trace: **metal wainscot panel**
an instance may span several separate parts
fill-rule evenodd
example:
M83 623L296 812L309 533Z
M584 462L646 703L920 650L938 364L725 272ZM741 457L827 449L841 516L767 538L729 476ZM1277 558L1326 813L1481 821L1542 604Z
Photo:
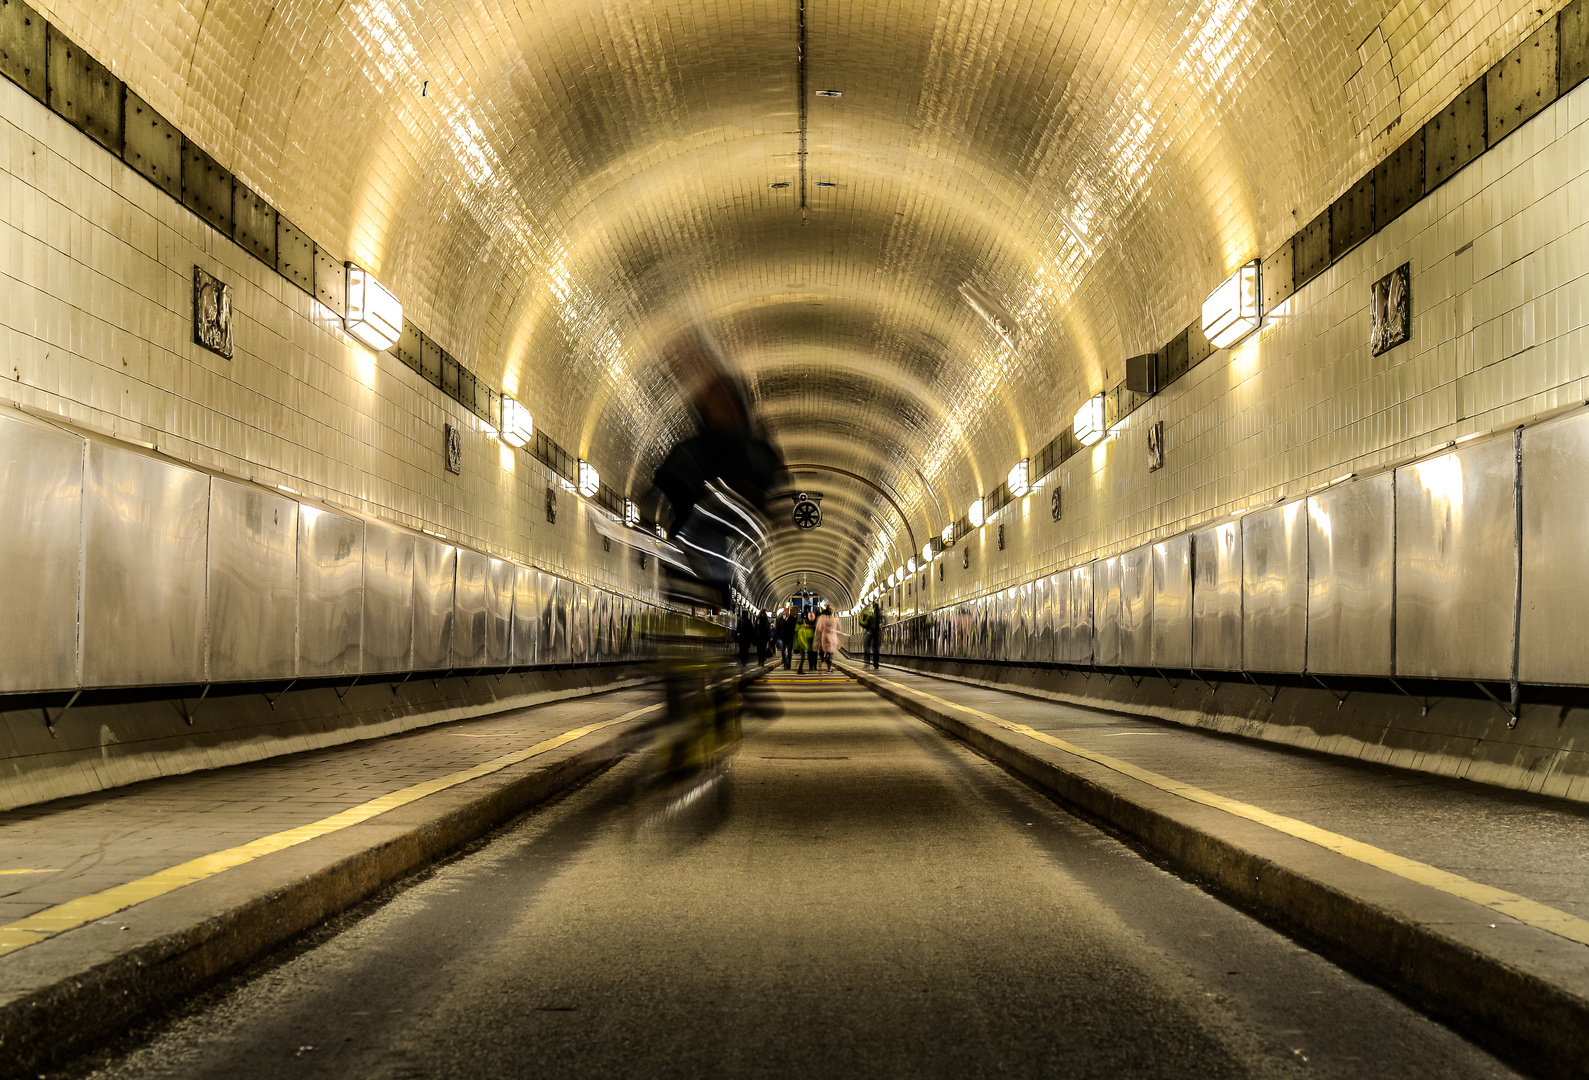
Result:
M1089 563L1071 568L1069 631L1070 635L1069 653L1064 659L1068 662L1079 664L1091 664L1094 658L1094 627L1096 590L1093 579L1094 564Z
M413 670L414 568L416 538L412 533L376 524L367 524L365 530L363 671L368 674Z
M568 636L571 660L576 663L587 662L590 658L590 599L588 590L584 585L571 583L569 611L569 629Z
M487 618L486 581L489 558L481 553L460 546L458 550L455 601L455 617L453 633L452 666L456 668L474 668L485 665L487 653Z
M1242 519L1243 641L1243 667L1248 671L1301 673L1304 669L1308 643L1308 595L1306 503L1298 501L1250 513Z
M1308 499L1308 671L1320 674L1392 675L1395 515L1393 475L1386 473L1336 486Z
M364 523L359 520L308 506L299 507L299 676L306 678L362 674L362 656Z
M1511 676L1516 537L1514 503L1516 453L1512 439L1498 437L1396 470L1396 667L1399 675L1504 680Z
M569 640L569 608L570 594L567 582L554 575L542 573L540 580L544 606L543 626L544 636L543 663L569 663L571 655Z
M1053 645L1052 658L1057 662L1066 662L1071 648L1072 627L1071 622L1071 611L1072 571L1065 571L1051 576L1049 580L1050 603L1052 607Z
M87 686L194 684L204 681L206 554L210 477L154 458L89 439L84 495L83 683Z
M1100 666L1115 666L1121 664L1121 610L1122 604L1121 557L1116 556L1092 562L1094 613L1094 648L1095 662Z
M212 681L291 679L297 674L298 588L298 502L249 486L216 478L211 486L208 550L208 678Z
M487 638L486 665L496 667L506 666L512 663L511 649L513 617L515 565L508 561L493 558L489 560L486 582L487 618Z
M1152 545L1151 658L1154 666L1183 669L1192 667L1191 574L1191 535L1183 534Z
M532 665L540 662L542 601L537 584L538 572L527 567L517 567L515 571L514 588L512 648L514 666Z
M1123 553L1120 557L1120 656L1117 662L1122 666L1150 666L1152 662L1151 637L1152 609L1152 546L1145 546Z
M438 670L450 667L455 614L454 599L458 549L453 545L427 537L416 537L415 542L413 589L413 664L416 670Z
M1243 535L1240 521L1233 521L1196 532L1193 537L1194 580L1192 602L1193 624L1193 666L1200 669L1221 670L1239 670L1242 663L1242 637Z
M1522 592L1519 675L1526 682L1582 685L1589 682L1589 536L1589 501L1583 497L1584 477L1589 474L1589 412L1580 412L1523 430L1522 451L1523 524L1522 539Z
M1053 579L1048 575L1035 580L1032 584L1033 625L1029 659L1039 662L1048 662L1053 660Z
M0 522L0 548L6 570L0 579L0 667L0 693L67 688L78 684L78 621L83 528L84 439L35 420L0 413Z

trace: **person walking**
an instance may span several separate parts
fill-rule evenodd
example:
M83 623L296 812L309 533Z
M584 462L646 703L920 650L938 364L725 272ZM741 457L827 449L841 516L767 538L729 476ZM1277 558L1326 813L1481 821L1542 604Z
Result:
M754 623L748 609L741 609L737 625L737 632L739 651L739 661L742 667L748 664L754 631Z
M825 662L829 673L833 668L833 657L839 647L839 622L830 605L825 605L821 614L815 622L814 631L816 648L820 657ZM816 667L813 661L813 672Z
M783 670L789 670L792 665L792 655L796 625L796 620L792 610L788 605L781 610L776 626L776 634L781 655Z
M864 635L863 648L864 646L863 666L869 665L875 670L880 669L880 644L883 616L883 611L880 600L875 601L863 610L861 617Z
M813 674L816 670L816 661L812 651L813 647L814 631L813 623L808 618L800 618L795 626L793 644L794 651L800 654L799 666L796 673L801 674L805 673L806 664L809 658Z
M771 632L771 625L767 612L759 612L756 619L755 638L758 665L765 665L769 650L769 640Z

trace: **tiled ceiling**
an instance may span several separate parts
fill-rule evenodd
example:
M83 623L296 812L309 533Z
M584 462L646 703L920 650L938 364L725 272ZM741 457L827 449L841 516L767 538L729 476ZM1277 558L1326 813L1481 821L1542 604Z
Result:
M519 395L553 436L636 490L684 421L657 359L679 339L700 335L743 371L787 457L863 474L903 505L919 543L1060 428L1083 397L1120 378L1123 356L1159 346L1192 318L1204 293L1238 263L1273 249L1395 145L1385 119L1400 133L1423 121L1554 10L1515 0L1384 5L1308 0L1092 3L1061 0L44 0L36 6L300 226L393 284L417 322L486 379ZM856 588L871 566L908 547L897 514L874 489L833 472L820 478L831 532L773 545L767 575L823 571ZM964 298L967 285L1014 315L1020 336L1013 346ZM882 547L877 529L897 531L899 548Z

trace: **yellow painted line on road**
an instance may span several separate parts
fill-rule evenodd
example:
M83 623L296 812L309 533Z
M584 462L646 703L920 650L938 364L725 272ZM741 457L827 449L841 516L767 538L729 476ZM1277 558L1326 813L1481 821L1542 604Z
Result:
M874 675L878 681L899 691L975 717L1056 748L1195 803L1212 807L1290 835L1417 883L1475 903L1516 920L1579 943L1589 944L1589 921L1503 889L1496 888L1310 824L1210 792L1110 756L1091 751L1038 730Z
M0 870L0 876L19 875L42 873L50 873L59 872L59 868L17 869Z
M475 766L394 791L315 822L272 834L242 845L199 857L139 879L51 907L0 927L0 956L94 921L141 902L262 857L363 822L424 797L491 774L543 754L608 727L631 721L663 707L662 702L628 712L615 718L581 727Z

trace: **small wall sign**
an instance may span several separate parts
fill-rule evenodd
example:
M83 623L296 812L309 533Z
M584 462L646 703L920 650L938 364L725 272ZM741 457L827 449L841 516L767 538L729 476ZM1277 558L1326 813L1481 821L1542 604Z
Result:
M1147 430L1147 448L1148 468L1150 472L1162 469L1164 465L1163 421L1159 420L1149 426Z
M196 265L193 280L193 311L194 339L197 344L227 359L232 359L234 354L232 323L232 288Z
M454 474L461 474L462 460L461 430L448 422L444 426L445 448L445 462L447 470Z
M1371 302L1371 337L1370 342L1372 355L1377 356L1409 340L1411 335L1410 310L1410 263L1405 263L1372 285Z

